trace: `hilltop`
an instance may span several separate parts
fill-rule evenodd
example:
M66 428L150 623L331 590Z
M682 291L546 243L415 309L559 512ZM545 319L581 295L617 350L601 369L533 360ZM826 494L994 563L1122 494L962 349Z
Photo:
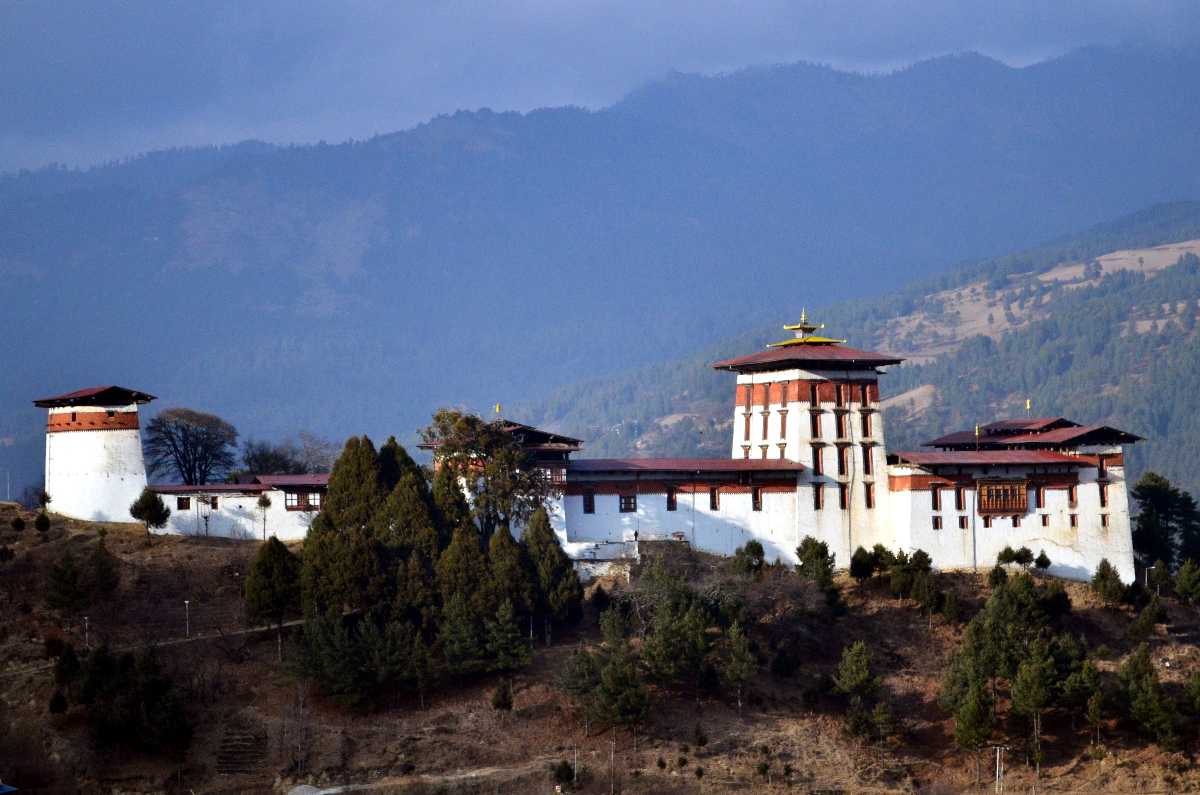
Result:
M548 647L539 641L533 664L515 675L515 706L510 715L497 714L488 704L495 680L487 676L445 686L423 705L406 692L358 711L340 706L301 680L290 663L276 664L270 632L243 632L239 587L258 542L176 537L146 538L139 528L55 520L45 537L7 530L13 507L0 505L0 543L17 551L5 567L0 606L0 700L5 706L0 732L0 759L11 760L4 777L30 791L76 785L83 791L284 791L298 783L369 783L378 790L408 792L482 792L550 786L549 765L579 756L586 792L607 792L610 751L623 792L851 790L876 792L961 791L974 781L973 757L954 748L953 722L935 702L949 661L964 637L963 625L992 591L981 575L941 574L939 586L959 599L961 618L926 617L912 600L892 597L884 577L859 583L839 575L842 608L832 609L820 592L790 572L769 568L759 580L729 574L729 563L670 543L651 545L630 580L602 580L614 601L628 596L645 611L665 574L703 592L741 598L760 618L752 633L764 664L747 690L742 715L728 693L707 684L698 697L691 688L655 687L653 712L636 736L600 725L585 732L577 710L555 684L575 649L599 646L594 599L583 624ZM56 637L84 648L82 624L44 606L48 567L69 548L81 555L101 538L121 562L121 583L111 602L91 611L88 642L130 647L159 642L157 657L185 694L195 734L187 751L174 755L98 752L91 747L82 714L48 715L45 709L55 686L43 639ZM1062 789L1113 792L1184 789L1200 783L1183 755L1162 752L1114 717L1104 723L1102 748L1089 746L1086 728L1058 713L1048 721L1043 777ZM847 735L843 702L829 692L842 650L860 639L868 644L882 688L900 722L897 737L879 743ZM1128 607L1104 608L1084 584L1061 583L1073 607L1061 627L1096 651L1101 671L1110 676L1135 647L1125 635L1133 614ZM1200 665L1194 645L1195 611L1169 600L1167 621L1151 632L1154 659L1166 686L1175 691ZM1033 775L1015 750L1008 761L1008 787L1024 790ZM298 630L288 630L284 661L299 655ZM182 628L182 598L191 599L191 640Z
M1129 479L1146 469L1157 470L1192 492L1200 492L1200 479L1191 463L1200 452L1200 427L1192 409L1199 382L1200 340L1195 327L1200 302L1200 203L1161 205L1029 250L963 265L939 277L915 283L882 298L809 307L810 315L828 322L828 332L858 347L898 354L908 360L881 379L889 450L911 449L946 432L1021 413L1030 398L1039 416L1066 416L1081 422L1103 422L1127 429L1147 439L1129 449ZM733 388L726 374L711 371L710 362L760 348L783 333L777 327L792 317L782 314L776 324L761 326L692 355L562 389L520 408L530 422L585 438L589 455L728 455Z
M439 405L482 407L534 398L562 385L692 354L755 325L783 320L806 304L872 300L937 275L963 259L1018 249L1148 205L1200 195L1200 89L1194 52L1092 47L1019 69L976 55L937 58L889 74L861 75L810 64L791 64L714 76L672 75L604 109L548 108L523 114L478 110L441 116L410 130L340 144L284 147L250 143L221 148L157 152L84 171L52 168L0 177L0 271L7 298L0 335L16 344L0 387L0 449L18 487L39 482L42 417L27 400L94 384L123 383L161 396L154 408L180 404L219 413L253 438L290 436L304 429L332 438L396 427L416 430Z

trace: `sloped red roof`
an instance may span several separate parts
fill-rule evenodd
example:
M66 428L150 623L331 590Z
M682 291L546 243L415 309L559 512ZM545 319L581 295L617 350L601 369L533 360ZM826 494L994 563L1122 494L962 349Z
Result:
M777 459L731 459L665 458L630 458L626 459L584 459L569 461L568 472L736 472L779 471L798 472L804 469L803 465L795 462Z
M829 365L844 369L872 369L879 366L898 364L904 360L899 357L857 349L837 344L814 344L810 345L791 345L773 348L748 355L714 362L712 368L734 371L758 371L783 369L789 366L809 367Z
M1142 437L1108 426L1095 424L1083 426L1066 427L1033 434L1024 434L1004 439L1006 444L1087 444L1089 439L1098 444L1111 443L1125 444L1139 441Z
M259 493L269 489L267 485L256 483L210 483L193 485L187 484L151 484L148 488L155 493L184 495L191 494L248 493Z
M33 400L35 406L46 408L73 405L123 405L133 403L143 403L155 400L155 396L140 391L114 385L90 387L56 396Z
M259 475L254 476L259 483L269 486L276 487L299 486L327 486L330 477L330 473L314 473L312 474L293 474Z
M1077 466L1091 466L1090 462L1079 457L1051 451L1031 450L987 450L921 451L904 451L888 454L899 463L908 463L920 466L964 465L969 466L1023 465L1030 464L1069 464Z

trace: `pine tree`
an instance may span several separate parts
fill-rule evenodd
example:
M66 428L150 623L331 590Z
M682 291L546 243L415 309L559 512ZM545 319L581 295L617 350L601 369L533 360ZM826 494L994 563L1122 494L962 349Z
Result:
M130 506L130 516L143 524L148 535L151 528L161 528L166 525L170 515L170 510L166 505L159 494L146 487L137 499Z
M843 649L842 657L833 679L835 691L849 698L853 706L861 707L873 701L880 685L879 677L872 674L870 663L870 654L864 642L860 640Z
M467 528L459 528L455 532L450 544L441 555L436 566L437 584L444 605L456 598L461 598L475 619L479 619L489 612L487 589L488 573L486 561L480 547L477 534Z
M872 576L875 569L875 560L871 553L868 552L861 546L856 549L851 558L849 570L849 575L861 584Z
M395 615L403 617L427 631L435 624L437 608L437 590L432 568L428 558L421 551L415 551L398 566L396 581L396 592L393 608Z
M386 495L381 477L379 461L374 447L368 436L349 438L331 472L321 512L337 531L362 530L369 528Z
M1008 582L1008 575L1004 568L998 562L989 573L988 578L988 584L990 588L994 590L1002 587Z
M479 672L485 668L485 647L476 613L471 609L465 596L461 594L454 594L444 605L439 626L439 644L448 671L456 676Z
M1020 664L1011 686L1013 707L1016 712L1029 718L1032 724L1033 753L1037 774L1040 778L1040 763L1042 759L1041 744L1041 719L1043 711L1050 705L1056 678L1054 661L1044 643L1037 639L1029 648L1027 656Z
M489 589L493 603L510 602L519 614L529 616L535 612L537 605L537 593L534 583L534 568L525 547L516 542L507 528L501 527L492 536L489 542L488 560L489 572Z
M835 556L829 553L827 544L807 535L797 549L798 562L796 568L801 577L812 581L823 591L832 587Z
M287 614L298 607L300 600L300 560L277 538L272 536L259 550L245 578L244 591L247 610L252 617L268 620L277 627L277 659L282 661L282 624Z
M301 590L303 605L307 616L322 613L333 607L340 613L342 607L349 601L348 542L347 536L335 528L328 516L322 513L315 518L304 540L301 576Z
M1165 749L1172 750L1178 745L1177 718L1173 703L1164 692L1149 657L1148 649L1144 643L1126 662L1118 672L1123 685L1126 702L1129 706L1129 715L1145 735L1152 738Z
M596 656L581 647L574 651L556 679L556 685L564 693L571 698L584 717L585 737L588 733L589 719L594 709L593 698L600 681L600 663Z
M440 552L438 533L423 474L415 466L400 473L397 481L373 519L373 530L376 537L388 548L400 556L406 556L411 550L418 550L433 560Z
M35 530L39 533L44 535L50 529L51 523L48 515L44 509L36 515L34 523Z
M419 468L405 448L399 444L394 436L390 436L387 440L379 449L378 456L381 485L384 493L390 493L399 482L403 474L410 472L419 472Z
M976 764L976 783L980 779L979 751L987 742L990 737L993 723L993 703L985 687L980 682L969 689L955 713L955 721L954 736L956 744L962 749L975 754Z
M748 638L743 631L740 623L735 621L729 629L727 653L721 667L721 674L726 686L735 691L739 714L741 714L743 701L743 689L757 671L757 662L752 652Z
M637 670L636 660L627 642L622 641L606 653L606 659L600 671L600 678L595 693L595 710L598 716L611 724L635 728L643 722L649 711L649 696Z
M550 525L548 514L543 508L534 513L523 533L521 542L527 550L537 575L540 609L543 615L559 623L573 623L581 616L583 590L571 561L563 551Z
M1200 600L1200 565L1190 558L1185 561L1176 574L1174 586L1176 594L1182 599L1193 604Z
M1035 559L1031 550L1027 547L1021 546L1016 552L1013 559L1015 563L1026 569L1033 563Z
M1034 564L1038 570L1045 571L1051 566L1051 560L1046 554L1044 550L1040 550L1038 555L1034 562Z
M512 603L505 599L497 610L494 618L486 621L486 647L491 660L492 671L514 671L527 665L532 657L528 641L523 638L517 622Z
M120 581L119 561L108 549L102 537L92 548L80 577L80 584L85 593L89 594L89 599L109 596L119 587Z
M1017 553L1011 547L1006 545L997 556L997 565L1006 565L1014 563L1016 561Z
M1104 557L1098 565L1091 582L1091 588L1103 601L1105 605L1111 607L1119 604L1124 594L1125 589L1116 570Z

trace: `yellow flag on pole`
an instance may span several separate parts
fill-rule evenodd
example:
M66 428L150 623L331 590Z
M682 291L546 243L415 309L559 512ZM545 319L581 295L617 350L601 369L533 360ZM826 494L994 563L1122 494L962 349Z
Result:
M494 411L498 416L501 412L501 405L500 403L496 403L494 407Z

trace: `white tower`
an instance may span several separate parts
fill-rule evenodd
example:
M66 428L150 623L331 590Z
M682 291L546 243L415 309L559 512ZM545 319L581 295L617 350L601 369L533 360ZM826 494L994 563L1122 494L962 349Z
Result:
M147 485L139 428L138 405L155 399L153 395L117 386L102 386L33 401L35 406L48 409L45 467L45 490L51 496L50 510L67 517L93 521L132 522L128 509Z

